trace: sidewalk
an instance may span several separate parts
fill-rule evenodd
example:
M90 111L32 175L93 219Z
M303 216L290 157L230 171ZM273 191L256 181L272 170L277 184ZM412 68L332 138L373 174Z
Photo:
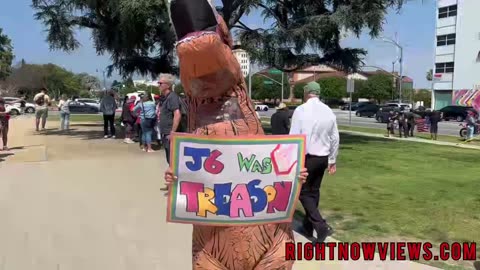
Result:
M153 154L140 152L137 145L125 145L119 140L103 140L101 127L75 127L77 132L70 135L57 134L54 129L47 131L47 136L33 133L31 119L12 121L11 144L13 156L4 157L5 161L0 163L0 215L3 221L0 226L0 270L104 270L108 269L123 270L186 270L191 269L191 225L172 224L165 222L167 202L159 188L163 186L162 176L166 166L163 150ZM293 270L316 270L320 269L337 270L403 269L434 270L438 268L412 262L382 261L377 258L373 261L296 261ZM306 243L307 239L295 232L296 241ZM47 128L56 128L57 123L51 122ZM328 241L337 241L329 237Z
M343 130L339 130L340 133L355 135L381 138L395 140L408 141L420 143L434 144L439 145L455 147L463 148L468 149L480 150L480 146L459 143L455 143L440 141L429 140L418 138L408 138L390 137L386 137L386 136L382 134L378 134L363 132L351 131Z

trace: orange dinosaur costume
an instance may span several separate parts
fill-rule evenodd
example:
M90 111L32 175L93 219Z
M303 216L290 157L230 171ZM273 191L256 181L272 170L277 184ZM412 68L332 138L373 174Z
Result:
M178 39L176 48L179 60L180 72L180 77L185 90L189 107L189 131L198 134L211 136L220 135L264 135L261 125L250 100L246 93L246 85L238 62L232 52L233 41L229 31L222 17L218 15L207 0L177 0L170 3L170 14ZM295 241L290 223L257 226L235 227L194 226L192 250L193 256L193 269L218 270L287 270L292 268L293 261L285 261L285 243Z

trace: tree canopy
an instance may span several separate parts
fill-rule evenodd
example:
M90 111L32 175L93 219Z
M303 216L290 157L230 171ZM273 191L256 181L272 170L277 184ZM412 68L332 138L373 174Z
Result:
M90 96L90 90L98 89L99 84L99 80L95 77L85 73L76 74L63 68L53 64L37 65L39 64L28 64L22 61L22 63L12 69L11 75L2 82L1 85L5 90L6 94L14 96L19 94L31 97L41 88L44 87L48 89L50 94L53 98L58 98L60 95L65 94L69 96Z
M382 74L375 74L368 78L368 80L363 83L360 83L358 92L358 96L364 98L373 99L380 103L381 102L390 99L394 90L394 81L392 75Z
M11 67L14 56L13 51L13 47L11 43L11 41L7 35L3 34L3 30L4 29L0 28L0 80L2 80L9 76L11 72Z
M223 16L228 26L242 43L242 47L251 55L252 61L288 72L313 64L327 64L346 71L355 71L361 64L366 51L355 48L341 48L340 43L343 33L352 33L358 37L364 29L374 38L381 32L387 10L392 7L399 9L405 0L330 0L326 1L304 0L222 0L222 6L216 8ZM113 63L109 68L109 74L116 68L122 76L128 77L134 73L155 76L162 72L176 72L174 53L176 39L168 16L166 0L108 0L102 1L80 0L32 0L32 6L36 11L35 18L43 22L47 29L47 40L52 49L71 51L79 47L79 43L75 38L75 30L79 28L90 29L94 46L99 54L109 53ZM265 23L259 28L247 25L244 18L254 12L261 14Z

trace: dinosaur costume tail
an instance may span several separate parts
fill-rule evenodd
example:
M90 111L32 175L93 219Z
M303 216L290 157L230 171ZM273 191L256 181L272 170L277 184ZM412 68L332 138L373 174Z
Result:
M180 72L180 77L185 90L189 107L189 131L197 134L211 136L259 135L264 134L260 121L257 117L251 101L247 95L246 86L239 64L232 51L233 42L229 31L222 17L218 15L207 0L177 0L171 2L170 10L172 21L178 37L177 52L179 58ZM231 227L194 226L192 247L193 257L193 269L218 270L272 270L277 269L287 270L292 268L293 262L285 260L285 243L294 241L292 229L290 224L272 224L259 226Z

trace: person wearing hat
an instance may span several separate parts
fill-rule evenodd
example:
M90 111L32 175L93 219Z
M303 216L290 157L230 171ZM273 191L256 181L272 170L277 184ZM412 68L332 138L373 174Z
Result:
M285 103L280 103L278 107L276 107L276 112L272 115L271 120L272 135L284 135L289 134L289 127L290 125L288 108Z
M300 195L300 201L305 210L306 215L303 224L304 235L310 238L313 238L313 231L315 230L317 234L316 242L324 242L327 236L333 233L332 229L322 217L318 208L320 197L320 186L326 169L332 175L336 173L336 159L338 154L339 144L339 134L337 126L336 117L332 110L319 99L321 89L319 84L315 82L310 82L304 88L304 104L300 105L293 113L290 134L302 134L306 135L306 149L305 166L308 172L308 177L302 187Z

